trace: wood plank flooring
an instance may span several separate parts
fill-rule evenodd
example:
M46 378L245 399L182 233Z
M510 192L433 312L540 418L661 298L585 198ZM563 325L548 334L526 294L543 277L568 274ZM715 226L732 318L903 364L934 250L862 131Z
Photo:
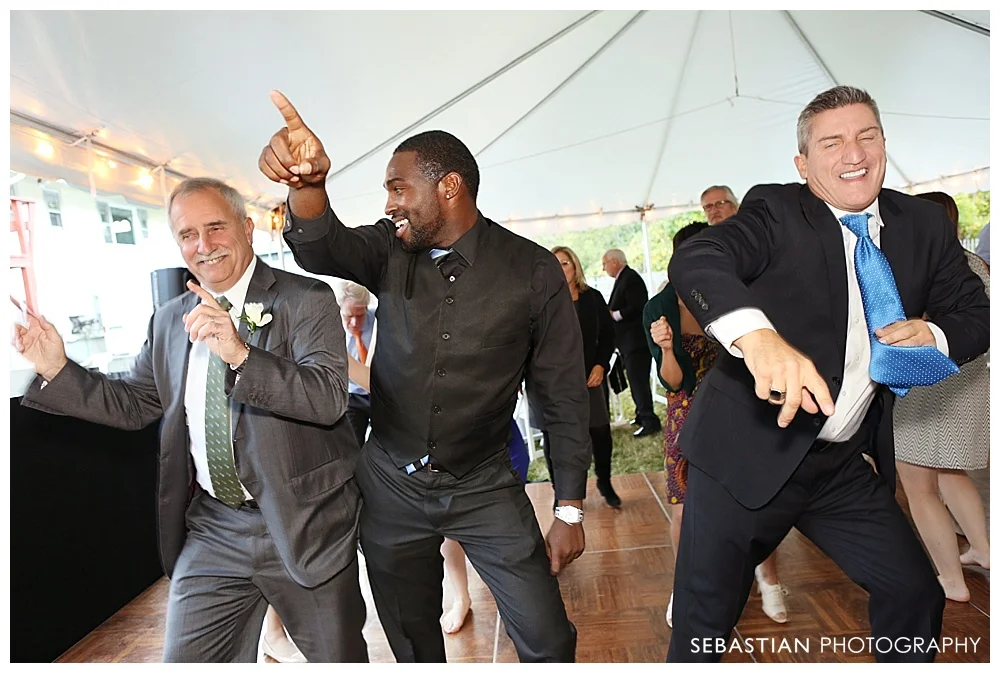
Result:
M624 503L620 512L607 507L597 493L592 479L585 504L587 551L564 572L559 581L568 613L578 631L577 661L583 662L663 662L672 632L663 619L672 584L673 557L664 502L664 474L650 473L615 477L613 483ZM722 661L753 662L872 662L874 657L821 646L821 636L868 637L867 595L795 530L778 549L779 574L788 590L789 622L777 625L762 613L759 596L752 594L736 630L740 640L763 638L773 645L728 653ZM58 659L62 662L156 662L161 660L168 584L163 578ZM470 591L474 607L462 631L445 638L449 662L517 662L516 652L498 616L492 596L470 566ZM989 662L989 572L965 569L973 600L965 604L946 602L943 636L981 638L975 648L965 652L947 651L936 658L941 662ZM362 586L368 606L368 619L364 631L372 662L394 662L377 617L363 569ZM526 486L543 531L551 525L552 490L548 483ZM796 639L809 644L809 652L778 648L783 639L794 646Z

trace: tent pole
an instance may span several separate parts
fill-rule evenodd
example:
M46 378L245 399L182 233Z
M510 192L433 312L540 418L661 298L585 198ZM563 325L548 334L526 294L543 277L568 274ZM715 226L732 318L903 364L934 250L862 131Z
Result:
M640 212L640 219L643 237L644 250L645 272L647 287L652 288L652 274L651 255L649 242L648 229L646 218L647 212L653 208L653 204L648 203L637 208Z
M169 219L168 205L169 203L169 197L166 185L166 166L165 164L158 167L156 170L159 170L160 176L160 187L164 205L164 210Z
M88 177L90 193L93 198L96 198L97 194L96 185L94 175L94 167L93 144L89 135L85 140L88 157Z
M652 296L654 289L652 281L652 271L651 256L648 232L648 225L646 215L653 208L653 204L649 203L637 208L640 212L640 220L642 228L646 269L646 282L648 294ZM666 403L666 398L659 395L658 388L658 380L655 371L655 361L654 359L649 373L650 381L650 390L655 401Z

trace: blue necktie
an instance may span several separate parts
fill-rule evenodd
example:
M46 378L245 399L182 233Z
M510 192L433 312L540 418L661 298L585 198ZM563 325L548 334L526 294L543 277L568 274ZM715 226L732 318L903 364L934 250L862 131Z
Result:
M931 346L908 347L883 345L875 335L875 330L906 319L891 268L882 252L869 237L868 224L871 213L847 214L839 221L858 237L854 259L871 345L870 375L873 381L887 385L898 396L903 397L911 387L932 385L958 372L958 366L938 349Z

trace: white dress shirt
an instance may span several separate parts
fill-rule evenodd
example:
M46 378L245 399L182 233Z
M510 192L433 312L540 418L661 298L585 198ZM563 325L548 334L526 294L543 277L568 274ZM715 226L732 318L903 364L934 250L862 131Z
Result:
M841 226L847 265L848 301L848 320L843 383L835 402L835 413L825 423L816 439L834 442L847 441L857 432L872 401L878 384L872 381L869 371L871 351L868 329L854 263L854 252L858 238L845 226ZM705 330L715 338L734 356L742 357L742 352L732 343L747 333L760 329L774 329L773 325L761 310L754 308L744 308L729 313L712 322ZM869 233L875 245L880 247L880 232L883 225L877 200L863 212L872 213L869 222ZM938 326L927 323L936 340L936 347L947 355L949 351L946 337ZM829 206L837 220L849 213Z
M190 449L195 467L197 482L207 493L215 497L208 466L205 436L205 406L207 386L207 372L211 352L205 341L197 341L191 346L189 357L184 400L190 443ZM238 329L250 281L253 275L257 260L254 256L249 266L234 286L223 293L232 306L229 312L231 318ZM241 483L245 498L249 500L254 499Z

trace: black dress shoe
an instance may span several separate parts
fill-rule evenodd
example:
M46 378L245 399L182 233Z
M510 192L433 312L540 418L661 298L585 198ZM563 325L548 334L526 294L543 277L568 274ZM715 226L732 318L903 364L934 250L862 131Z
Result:
M658 433L660 429L652 426L640 426L639 429L632 433L634 438L639 438L651 435Z
M604 498L609 506L616 509L620 509L622 501L615 491L610 483L606 483L598 482L598 489L600 493Z

